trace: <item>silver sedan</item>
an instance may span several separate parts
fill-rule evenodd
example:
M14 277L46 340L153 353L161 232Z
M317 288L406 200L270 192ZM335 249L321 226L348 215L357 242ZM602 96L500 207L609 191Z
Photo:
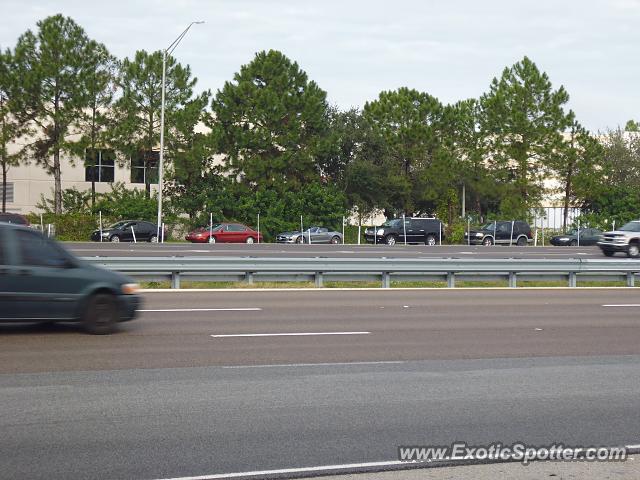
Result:
M343 236L341 232L332 231L327 228L314 226L307 229L302 232L298 231L286 232L277 235L276 239L277 243L318 243L343 244Z

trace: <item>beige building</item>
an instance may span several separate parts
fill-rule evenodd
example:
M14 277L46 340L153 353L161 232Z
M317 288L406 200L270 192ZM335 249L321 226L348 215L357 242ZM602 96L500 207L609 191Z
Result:
M119 164L112 150L98 150L93 161L94 166L85 166L85 161L77 158L73 160L67 155L63 155L61 161L62 190L74 187L81 191L91 190L91 178L94 177L96 182L96 193L109 192L114 182L122 182L126 188L145 188L145 178L149 177L152 182L157 182L157 168L145 169L143 160L139 159ZM7 211L24 214L39 211L36 206L41 200L42 196L49 199L53 199L53 176L49 175L43 167L32 160L28 164L9 168L7 179ZM156 158L157 152L153 152Z

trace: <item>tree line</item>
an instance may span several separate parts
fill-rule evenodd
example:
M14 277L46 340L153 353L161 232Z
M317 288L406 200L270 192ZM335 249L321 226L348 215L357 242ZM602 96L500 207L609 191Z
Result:
M570 94L561 86L556 88L532 60L526 57L501 72L479 98L445 104L430 94L405 87L383 92L361 109L341 110L327 102L327 93L294 62L277 50L259 52L213 95L209 89L196 93L197 81L190 68L168 55L166 82L166 194L169 216L188 217L190 224L208 223L209 216L254 223L258 212L275 231L297 225L300 215L333 226L350 212L364 219L378 210L389 216L436 214L451 226L460 219L463 190L468 214L478 221L495 218L529 218L548 193L561 194L564 206L582 206L585 220L596 226L613 219L623 221L637 216L640 199L640 143L635 135L619 128L596 136L586 129L567 106ZM80 166L93 159L91 152L112 148L120 165L130 164L134 158L152 172L159 143L163 52L137 51L131 58L117 59L70 18L57 14L38 22L36 31L22 33L14 47L0 51L0 159L4 187L9 168L24 162L36 162L54 178L53 199L46 203L56 215L78 208L96 209L95 183L90 192L63 192L61 161L63 154ZM145 174L145 212L153 211L150 187L158 179ZM625 130L638 130L637 122L628 121ZM550 192L549 178L557 179ZM3 188L3 212L7 190Z

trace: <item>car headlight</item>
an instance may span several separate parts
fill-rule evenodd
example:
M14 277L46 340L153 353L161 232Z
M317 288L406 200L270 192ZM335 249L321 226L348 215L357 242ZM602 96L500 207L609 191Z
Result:
M378 229L377 231L377 235L383 235L384 233L384 229Z
M105 237L109 236L109 232L102 232L101 236L102 235L104 237Z
M128 283L122 285L121 288L122 293L127 295L131 295L136 294L139 290L139 284L135 283Z
M474 235L477 237L482 237L484 236L483 233L479 232L478 232Z

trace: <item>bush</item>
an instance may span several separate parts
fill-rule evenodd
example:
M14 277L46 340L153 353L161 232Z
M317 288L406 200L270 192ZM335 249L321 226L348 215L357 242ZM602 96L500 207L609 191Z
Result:
M41 218L46 229L46 224L53 224L55 227L55 236L58 240L65 241L89 241L92 232L99 227L98 222L98 217L87 214L70 214L56 215L52 213L44 213ZM41 220L40 215L31 213L26 216L32 225L40 225Z

